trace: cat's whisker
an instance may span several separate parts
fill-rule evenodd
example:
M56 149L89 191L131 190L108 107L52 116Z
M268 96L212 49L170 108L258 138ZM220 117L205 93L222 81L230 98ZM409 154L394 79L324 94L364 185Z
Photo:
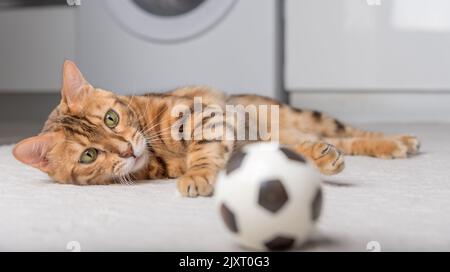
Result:
M171 126L166 128L158 131L157 133L161 133L171 129L175 128L175 125L173 125ZM145 131L144 132L143 134L145 135L146 134L152 129L157 126L162 124L163 123L158 123L160 124L157 124L153 127Z
M118 175L115 179L115 184L122 184L121 180L119 176Z
M129 185L129 183L127 173L124 173L123 176L125 185Z
M146 116L148 112L148 111L146 108L143 113L141 114L143 115L140 115L136 114L138 122L139 124L142 120L142 122L147 123L145 117L146 119ZM144 128L141 129L145 129L148 125L145 125Z
M169 140L173 140L173 138L171 137L167 137L163 138L157 137L158 138L148 139L149 143L154 143L158 141L162 141L160 140L164 141Z
M156 139L162 136L168 136L168 135L172 136L172 131L164 130L161 131L157 133L154 133L144 137L147 139Z
M155 118L151 121L149 122L145 121L147 120L145 119L148 112L148 109L146 108L142 116L138 116L139 119L137 120L142 121L147 124L139 130L141 131L145 131L149 129L152 124L152 122L153 122ZM145 104L148 105L148 103Z
M148 99L145 104L145 106L144 113L142 117L145 118L146 114L147 116L148 110L148 106L150 101Z
M127 106L126 104L127 108L131 109L130 106L132 102L132 101L135 96L136 95L132 94L130 100L129 99Z
M128 174L129 180L129 185L134 185L135 183L134 184L134 179L131 173Z
M148 105L148 101L146 101L146 107L143 115L138 115L134 110L131 106L130 108L132 102L136 95L131 95L130 99L127 105L125 106L129 109L137 116L138 123L139 123L142 121L144 121L145 124L145 117L147 113Z
M145 122L145 118L148 112L148 107L149 103L148 99L145 103L145 107L143 113L143 115L139 116L137 117L139 117L139 121L140 121L144 120ZM145 129L144 127L143 129Z
M130 173L128 173L125 175L126 179L126 185L133 185L133 182L131 178Z
M163 123L161 122L157 124L155 124L152 126L148 128L143 130L144 131L143 134L147 133L148 132L153 129L159 125L160 125Z
M152 126L148 128L144 128L145 131L148 131L156 127L156 126L161 125L163 121L160 122L156 124L153 124L153 122L165 111L161 111L149 122L148 123L149 125L153 125Z
M155 133L148 135L152 137L154 136L165 135L163 134L171 133L172 131L172 129L177 129L176 127L173 126L166 128L159 131Z
M118 184L121 182L119 181L117 176L113 175L113 178L114 184Z
M150 124L152 124L157 118L161 116L161 114L165 111L160 111L159 113L155 115L149 123Z
M144 138L149 139L156 139L162 136L165 136L170 135L170 132L165 131L161 131L161 132L149 135L149 136Z
M152 140L159 139L163 137L169 136L171 134L165 133L157 133L159 134L154 134L147 136L144 137L148 140Z
M121 185L126 185L126 182L125 177L122 173L120 176L120 181Z
M122 170L122 167L124 167L125 163L121 163L116 166L119 171L114 171L118 173L115 178L118 179L119 183L122 185L132 185L134 184L133 180L130 175L130 173L126 173L128 172Z
M156 119L160 117L163 112L166 112L161 110L149 123L148 121L148 124L152 124ZM157 126L162 124L162 122L158 122L160 123L154 125L149 129L147 130L149 130Z

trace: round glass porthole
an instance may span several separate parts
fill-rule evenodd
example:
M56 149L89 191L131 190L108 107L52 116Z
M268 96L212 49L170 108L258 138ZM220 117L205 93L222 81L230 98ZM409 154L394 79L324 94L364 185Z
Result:
M205 2L205 0L133 0L138 6L151 14L162 16L177 16L185 14L190 12L195 9L201 4Z
M236 0L109 0L104 2L109 8L112 14L127 30L144 38L151 40L163 42L172 42L187 39L196 36L209 29L221 21L232 8Z

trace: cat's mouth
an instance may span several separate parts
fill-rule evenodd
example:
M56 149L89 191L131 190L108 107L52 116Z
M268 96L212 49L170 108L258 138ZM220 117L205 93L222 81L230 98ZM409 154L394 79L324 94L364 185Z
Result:
M146 156L144 155L142 155L136 158L136 165L144 165L146 160Z
M134 163L130 172L135 172L140 170L144 167L146 163L147 158L148 157L144 154L141 155L136 157L131 160L134 160Z
M138 143L133 149L134 149L134 155L133 157L128 159L126 171L128 173L132 173L136 172L140 170L146 165L148 158L148 152L146 152L146 143L145 138L141 138L144 139Z
M144 168L147 163L148 155L144 153L138 156L135 155L124 160L124 161L121 167L120 173L122 173L122 175L126 175L135 173L139 171Z

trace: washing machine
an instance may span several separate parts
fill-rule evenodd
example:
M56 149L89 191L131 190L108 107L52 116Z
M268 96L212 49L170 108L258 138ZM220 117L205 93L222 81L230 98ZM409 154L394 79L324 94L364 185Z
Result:
M281 22L279 1L275 0L92 0L83 2L78 8L78 30L76 59L85 75L94 85L123 94L135 94L154 91L162 91L188 85L209 85L229 93L253 93L280 98L282 94L280 81L281 53L280 27Z

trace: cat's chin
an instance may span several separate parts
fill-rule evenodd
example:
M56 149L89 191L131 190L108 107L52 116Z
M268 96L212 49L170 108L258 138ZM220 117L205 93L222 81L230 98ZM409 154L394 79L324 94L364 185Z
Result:
M142 169L146 165L147 161L147 155L144 154L136 158L133 166L130 172L134 173Z

